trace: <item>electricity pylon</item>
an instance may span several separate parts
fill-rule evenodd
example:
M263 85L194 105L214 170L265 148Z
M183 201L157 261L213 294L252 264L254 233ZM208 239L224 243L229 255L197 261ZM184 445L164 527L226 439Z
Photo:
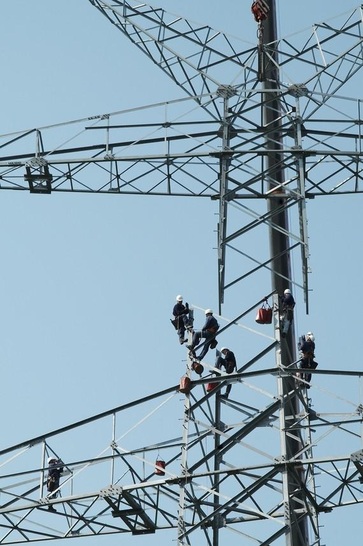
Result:
M199 26L152 7L131 2L89 0L188 95L169 104L145 109L144 124L134 124L131 110L78 121L87 127L70 142L75 123L56 127L66 145L46 141L49 131L41 129L2 137L3 154L0 160L1 189L27 190L34 193L71 192L112 192L116 194L163 195L215 199L219 205L218 246L219 308L227 297L249 292L252 286L273 286L268 297L273 299L274 319L270 332L259 343L259 350L232 375L214 378L215 389L206 388L211 378L192 379L191 389L181 394L179 385L81 422L20 443L0 452L7 474L0 476L3 502L0 511L0 542L9 543L116 533L147 534L175 528L179 545L204 541L215 546L231 531L264 545L285 543L289 546L320 544L319 515L339 507L361 502L362 454L359 446L363 407L357 397L333 399L329 392L319 398L319 413L312 410L307 387L299 378L293 328L281 339L277 296L286 285L302 290L308 310L308 248L306 200L332 194L361 193L360 102L338 95L362 67L362 18L359 8L332 23L316 25L309 36L293 43L274 36L274 0L267 1L269 16L259 23L260 41L255 48L241 50L237 41L204 25ZM61 446L66 469L58 498L50 499L44 488L47 455L57 453ZM239 321L251 315L262 302L253 287L250 306L233 317L226 327L238 327ZM362 373L339 372L340 381L353 386ZM295 254L300 257L301 272L293 279L289 264ZM180 434L175 434L175 418L184 402L183 425ZM230 401L220 396L226 381L234 383ZM46 508L54 504L58 513L50 515ZM315 370L315 374L335 374L328 370ZM160 411L166 423L160 429ZM333 451L330 435L336 436ZM97 144L93 134L102 134ZM160 122L159 109L165 110Z

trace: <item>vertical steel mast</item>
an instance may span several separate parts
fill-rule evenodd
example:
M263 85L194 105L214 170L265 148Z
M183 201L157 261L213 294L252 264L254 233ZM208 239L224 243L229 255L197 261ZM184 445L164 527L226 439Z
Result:
M269 192L268 205L271 216L270 243L272 262L272 289L281 295L286 288L291 288L292 279L289 248L289 227L286 203L287 199L283 188L284 178L284 164L281 122L281 107L279 93L278 53L275 45L277 41L276 12L275 0L267 0L268 14L266 18L259 22L260 29L259 36L261 52L259 74L263 89L262 98L262 112L265 135L266 157L266 170L268 174L268 186ZM286 535L286 546L304 546L308 544L307 521L304 515L305 497L300 485L303 481L303 469L292 469L291 465L287 465L282 475L283 480L285 519L289 530ZM303 442L300 436L287 434L288 423L292 423L299 412L299 401L295 391L295 379L288 375L281 377L280 394L285 401L281 409L281 428L282 460L290 461L300 452ZM293 323L285 338L281 339L280 352L277 357L277 365L287 366L296 360L295 351L295 337Z

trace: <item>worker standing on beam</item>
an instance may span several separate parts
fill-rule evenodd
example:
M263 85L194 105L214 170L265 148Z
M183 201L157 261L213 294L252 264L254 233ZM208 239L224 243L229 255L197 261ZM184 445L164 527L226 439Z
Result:
M318 364L315 360L315 337L312 332L308 332L305 336L300 336L298 346L301 354L300 367L308 370L317 368ZM305 388L310 388L310 383L312 374L309 372L302 372L298 375L307 383Z
M47 486L47 490L50 494L48 498L52 499L56 498L58 491L57 491L59 487L60 483L60 477L63 471L63 465L62 461L57 459L54 457L48 457L48 465ZM55 508L51 505L47 508L51 511L56 512Z
M216 368L220 369L224 367L227 374L232 374L235 370L237 365L235 356L233 352L227 347L223 347L220 352L224 356L219 355L217 350ZM232 383L228 383L225 393L221 397L228 398L232 387Z

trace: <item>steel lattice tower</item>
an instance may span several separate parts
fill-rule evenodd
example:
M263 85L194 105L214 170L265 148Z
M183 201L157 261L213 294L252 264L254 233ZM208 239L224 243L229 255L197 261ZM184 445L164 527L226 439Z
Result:
M1 189L25 190L33 193L80 192L187 197L217 200L219 207L218 234L218 282L220 311L226 298L251 292L251 304L238 312L218 334L254 313L267 296L275 304L272 331L260 341L258 351L233 374L212 380L218 385L210 392L205 388L211 379L192 376L190 360L186 372L192 378L191 390L181 394L179 385L13 446L0 452L4 473L0 476L3 501L0 510L0 542L9 544L60 538L126 533L137 535L175 529L178 545L201 543L217 545L236 532L238 540L254 539L259 545L284 544L291 546L320 545L319 515L363 500L361 488L363 452L359 444L363 409L358 399L340 400L331 415L329 399L322 399L319 415L311 407L308 389L297 380L298 361L294 328L282 340L277 296L288 286L303 292L307 311L309 258L306 200L331 195L362 193L361 144L362 117L360 100L349 99L349 110L336 104L345 100L340 94L362 67L362 14L360 8L328 24L315 25L310 36L297 43L276 38L274 0L268 0L269 16L260 26L260 44L244 51L231 38L204 25L199 26L147 5L117 0L110 2L89 1L183 90L187 97L168 104L167 119L160 120L159 109L166 105L154 105L143 126L132 123L133 112L120 112L80 121L86 127L73 147L48 145L48 129L3 137L0 161ZM67 462L60 498L50 501L44 490L45 458L56 451L57 439L73 444L77 458ZM355 384L363 372L337 371L342 383ZM45 512L50 502L59 509L51 529L45 522ZM219 395L227 381L233 382L233 396L227 401ZM181 431L175 432L175 415L180 415L181 399L184 408ZM155 458L163 457L167 471L155 474ZM160 430L158 415L162 407L171 417ZM293 277L290 264L293 256L299 258L300 272ZM267 294L256 294L255 285L272 287ZM63 128L62 140L68 142L66 132L74 133L74 124ZM152 136L144 137L144 127L153 128ZM328 436L335 434L334 456ZM315 370L315 374L334 374L330 370ZM256 237L270 243L256 246ZM135 431L142 428L142 443ZM139 423L140 410L146 417ZM95 143L94 134L103 136Z

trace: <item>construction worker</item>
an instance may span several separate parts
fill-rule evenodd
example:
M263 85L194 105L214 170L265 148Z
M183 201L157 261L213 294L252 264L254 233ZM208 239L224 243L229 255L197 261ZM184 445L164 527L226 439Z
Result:
M179 338L180 345L188 341L185 338L185 331L192 328L192 320L190 311L188 303L183 304L183 295L176 295L176 304L174 305L172 313L174 317L171 321L177 331Z
M226 347L223 347L220 352L224 356L218 355L216 361L216 368L220 369L224 367L227 374L231 374L236 368L236 361L234 353ZM229 383L226 388L225 394L221 395L225 398L228 398L230 392L232 387L232 383Z
M288 331L293 320L293 310L295 306L295 301L293 297L290 289L285 289L283 294L280 298L280 312L281 334L284 338Z
M213 311L210 309L206 309L205 312L206 320L202 330L194 332L191 346L187 344L187 348L191 351L194 357L194 349L199 343L202 338L206 339L203 345L202 351L198 357L195 357L199 360L203 359L207 353L210 347L213 348L219 343L215 340L215 336L219 328L219 325L216 319L213 315Z
M304 336L300 336L298 346L301 354L300 365L301 368L310 369L316 369L318 363L314 360L315 356L315 338L313 332L309 332ZM301 378L308 383L310 383L312 374L308 372L300 373ZM306 385L307 388L310 388L310 385Z
M60 483L60 477L63 471L63 465L62 461L52 456L48 458L48 464L47 487L47 492L51 493L48 497L49 499L53 499L57 497L58 490ZM47 508L51 511L56 512L55 508L51 505Z

